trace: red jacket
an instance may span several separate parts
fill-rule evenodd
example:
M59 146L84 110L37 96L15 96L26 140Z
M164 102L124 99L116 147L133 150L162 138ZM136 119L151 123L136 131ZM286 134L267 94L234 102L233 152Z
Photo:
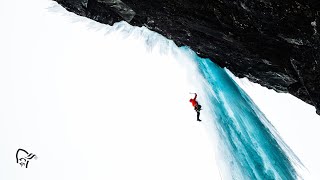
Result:
M197 95L195 92L195 97L194 98L189 100L189 102L191 102L193 107L196 107L198 104L197 100L196 102Z

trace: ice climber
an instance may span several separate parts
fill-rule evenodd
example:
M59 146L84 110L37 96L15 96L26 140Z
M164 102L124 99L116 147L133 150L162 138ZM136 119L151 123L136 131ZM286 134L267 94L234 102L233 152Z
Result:
M191 101L192 107L193 105L194 109L197 113L197 121L201 121L199 117L200 117L200 115L201 105L197 102L196 97L197 99L197 94L195 93L191 93L196 95L194 97L194 98L189 100L190 103Z

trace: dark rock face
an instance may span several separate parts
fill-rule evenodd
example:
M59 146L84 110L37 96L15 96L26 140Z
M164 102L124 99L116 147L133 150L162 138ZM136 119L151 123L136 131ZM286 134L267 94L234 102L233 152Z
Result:
M179 45L187 45L202 57L207 57L222 67L226 67L239 77L247 77L252 81L280 92L288 92L306 102L315 106L320 115L320 42L319 38L320 28L320 1L314 0L237 0L233 1L225 0L101 0L55 0L68 10L106 24L112 24L119 21L124 20L135 26L144 26L165 36Z

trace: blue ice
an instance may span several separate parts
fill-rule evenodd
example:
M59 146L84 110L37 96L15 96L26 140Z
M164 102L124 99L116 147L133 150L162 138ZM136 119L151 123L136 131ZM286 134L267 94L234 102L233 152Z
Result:
M214 124L218 135L219 148L223 155L225 165L228 169L223 176L227 179L250 179L265 180L282 179L291 180L299 177L294 165L300 163L295 155L285 143L281 139L277 132L264 115L245 92L239 87L227 73L225 69L221 68L208 59L199 58L194 52L192 60L197 64L199 72L205 81L203 89L204 95L208 102L206 109L213 115L211 120ZM182 47L183 51L190 53L190 49L186 47Z

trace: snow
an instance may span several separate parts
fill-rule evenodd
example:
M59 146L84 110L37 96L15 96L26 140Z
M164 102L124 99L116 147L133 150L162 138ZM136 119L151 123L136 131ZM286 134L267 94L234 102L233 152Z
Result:
M123 22L111 27L69 13L52 1L44 3L15 1L7 3L17 3L16 18L9 20L7 12L0 16L6 22L1 32L0 91L0 141L2 145L0 152L0 179L146 179L216 179L220 176L216 165L213 142L203 125L196 121L196 115L188 101L192 88L186 77L187 70L178 68L174 58L186 58L173 43L146 29L134 28ZM28 170L16 163L15 154L19 147L37 155L38 160L30 160Z
M194 83L199 77L196 66L187 54L172 42L144 28L133 27L123 22L110 26L104 25L68 12L54 2L43 0L24 1L20 0L6 1L6 6L0 6L0 18L2 25L0 32L0 140L1 144L0 155L0 179L161 179L220 179L220 169L217 165L216 140L212 122L206 121L209 115L205 113L200 116L205 120L200 123L196 121L196 115L188 101L191 92L199 91L199 87ZM310 173L304 173L305 179L319 179L320 175L317 171L317 163L320 159L317 127L319 127L320 119L315 113L314 108L287 94L279 94L242 79L233 78L246 91L275 127L283 139L299 157ZM38 160L30 160L28 170L16 163L15 154L20 147L37 155ZM198 99L204 102L204 96Z

